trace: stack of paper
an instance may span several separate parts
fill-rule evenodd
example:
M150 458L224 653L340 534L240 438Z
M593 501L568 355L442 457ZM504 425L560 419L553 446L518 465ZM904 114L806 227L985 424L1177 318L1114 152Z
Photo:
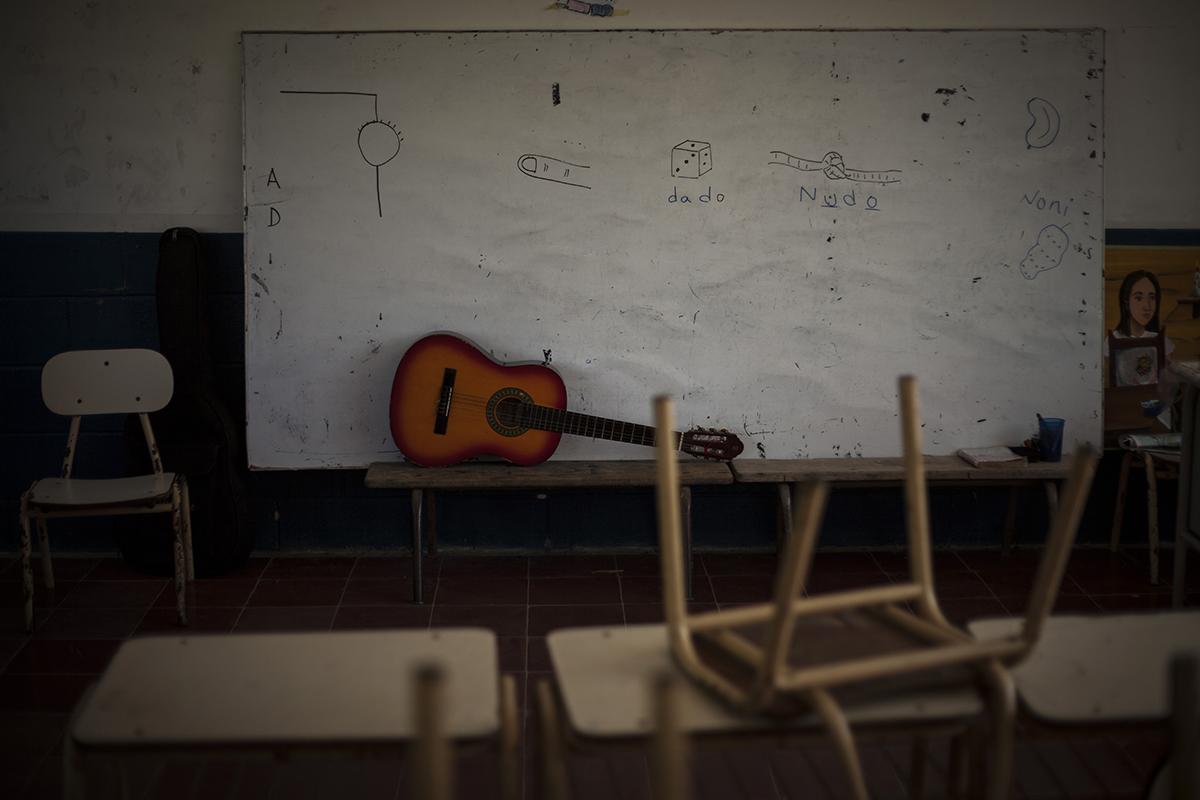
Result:
M998 466L1009 466L1028 462L1026 457L1012 451L1008 446L993 446L991 447L967 448L958 449L957 453L962 459L973 466L979 467Z

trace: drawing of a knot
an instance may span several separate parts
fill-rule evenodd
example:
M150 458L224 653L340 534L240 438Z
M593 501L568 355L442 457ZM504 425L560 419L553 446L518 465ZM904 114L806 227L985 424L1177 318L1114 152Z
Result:
M824 155L821 162L824 175L831 180L844 179L848 177L843 158L841 154L835 151L831 151Z
M780 150L770 151L769 164L785 166L803 172L821 171L829 180L844 180L882 184L898 183L901 179L901 170L869 170L846 168L841 154L835 151L827 152L820 161L795 156Z

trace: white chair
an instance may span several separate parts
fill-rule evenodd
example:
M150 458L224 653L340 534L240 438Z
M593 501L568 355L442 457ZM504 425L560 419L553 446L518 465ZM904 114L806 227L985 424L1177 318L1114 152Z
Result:
M174 532L175 585L179 623L186 624L185 583L194 577L188 490L185 475L165 472L147 414L165 407L172 397L174 381L170 365L160 353L145 349L69 351L52 357L42 370L42 397L49 410L71 419L61 477L36 480L21 498L21 552L26 630L33 630L33 589L30 519L37 521L42 560L43 581L48 590L54 587L46 520L51 518L170 513ZM154 469L153 474L107 479L80 479L71 476L82 416L138 413Z

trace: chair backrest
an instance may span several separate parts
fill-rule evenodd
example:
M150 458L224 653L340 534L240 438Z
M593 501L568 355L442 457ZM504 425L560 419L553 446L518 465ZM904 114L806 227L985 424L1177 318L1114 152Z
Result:
M1125 351L1134 350L1144 350L1147 354L1152 351L1156 357L1152 367L1154 380L1144 380L1137 383L1146 384L1157 383L1161 372L1166 366L1165 353L1166 329L1164 325L1154 336L1138 337L1116 336L1114 332L1110 332L1107 339L1109 366L1109 388L1134 384L1122 383L1119 371L1119 365L1123 358L1128 357Z
M42 370L42 396L47 407L56 414L71 416L123 413L149 413L161 409L170 401L174 386L173 374L169 362L158 352L147 349L72 350L52 357Z

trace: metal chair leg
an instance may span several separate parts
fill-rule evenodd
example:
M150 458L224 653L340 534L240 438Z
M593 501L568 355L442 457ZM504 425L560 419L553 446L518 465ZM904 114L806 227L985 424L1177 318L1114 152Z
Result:
M818 689L808 693L814 708L818 713L833 743L841 761L849 783L850 795L855 800L870 800L850 727L837 703L827 691Z
M995 661L985 665L984 674L990 698L992 750L991 778L987 788L989 800L1008 800L1012 773L1016 707L1016 693L1015 682L1010 672Z
M22 565L23 595L25 626L27 632L31 632L33 628L33 595L34 591L32 567L31 538L29 522L29 507L28 494L22 496L20 514L21 531L20 536L20 549Z
M54 589L55 585L50 552L48 532L46 520L38 516L37 521L38 534L42 564L42 574L44 587L49 590Z
M509 674L501 675L500 686L500 753L499 760L500 800L517 800L520 795L520 778L519 723L517 707L517 691L514 677Z
M1154 459L1150 453L1144 453L1143 456L1147 482L1148 531L1150 579L1151 584L1159 584L1159 539L1158 524L1157 483Z
M923 800L925 792L928 752L928 740L923 736L916 736L912 741L910 753L910 770L908 792L909 800Z
M189 582L195 580L194 559L190 505L190 496L188 484L185 476L178 475L182 491L182 511L183 541L186 566L186 577Z
M186 561L184 551L182 515L182 498L178 483L172 489L172 514L174 561L174 581L176 594L178 622L182 626L187 624L187 617L185 591L186 581Z

